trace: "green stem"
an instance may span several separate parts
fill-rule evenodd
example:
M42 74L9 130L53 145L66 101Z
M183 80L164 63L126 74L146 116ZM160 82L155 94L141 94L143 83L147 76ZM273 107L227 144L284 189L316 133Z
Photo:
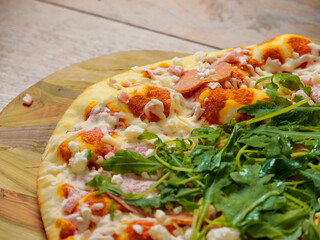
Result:
M308 153L306 152L296 152L291 154L291 158L303 157L304 156Z
M172 170L176 171L191 172L194 170L189 168L184 168L173 166L161 159L155 151L154 155L158 162L165 166L166 167Z
M216 223L213 221L212 221L204 228L203 229L200 233L198 237L198 239L199 239L203 238L206 233L211 227L212 226Z
M247 125L258 122L280 115L300 106L308 102L311 98L310 97L290 106L273 112L259 117L256 117L252 119L238 123L239 126L242 127L246 125Z
M285 185L288 186L294 186L305 183L307 181L293 181L291 182L285 182Z
M199 219L197 221L195 226L192 230L192 234L190 238L190 240L194 240L198 239L198 234L200 231L201 225L202 227L203 220L207 211L208 207L209 207L210 203L205 201L204 203L199 210L200 214L199 215Z
M143 193L134 195L134 198L140 198L149 193L162 183L171 173L172 172L169 172L167 173L163 176L150 188L144 192Z
M201 188L195 188L188 191L185 191L185 192L175 195L176 198L178 198L185 195L195 192L197 192L201 190Z
M249 145L244 145L239 151L236 156L236 163L240 171L242 171L241 163L240 160L241 156L244 151L248 146Z
M196 240L197 238L198 231L197 233L196 228L198 220L199 213L200 209L196 209L194 212L192 224L191 228L192 230L191 237L190 235L190 240ZM203 203L203 198L201 198L198 202L199 205L202 205Z
M287 193L283 193L283 196L292 201L296 203L302 207L305 208L309 208L309 206L307 204L300 200L292 196Z
M192 177L191 177L184 180L182 180L176 183L178 185L183 185L191 181L197 180L202 178L204 178L200 175Z
M170 155L172 158L176 163L179 167L182 167L182 165L180 161L176 158L174 154L170 154ZM196 180L197 183L202 187L204 187L204 184L201 182L197 180L199 178L195 179L194 180ZM190 177L190 174L187 173L187 176ZM201 178L201 176L196 176L199 177ZM188 179L192 179L192 180L194 179L190 178Z

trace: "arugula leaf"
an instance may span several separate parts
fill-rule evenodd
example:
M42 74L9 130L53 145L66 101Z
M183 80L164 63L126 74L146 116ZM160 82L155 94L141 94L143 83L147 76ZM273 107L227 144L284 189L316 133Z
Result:
M119 196L123 194L119 186L116 186L112 185L111 181L111 177L107 178L108 179L104 178L107 176L103 175L99 175L95 177L90 181L86 183L86 187L87 186L94 189L97 189L99 194L100 193L107 192L112 194L116 196Z
M155 134L150 132L145 132L143 133L137 137L138 140L142 140L144 139L149 140L156 139L156 141L154 141L155 148L158 144L159 145L163 143L161 139Z
M258 117L265 115L283 108L283 106L278 106L272 102L270 102L258 100L256 103L250 104L242 107L237 111L240 113L245 113L248 115Z
M214 128L207 126L202 126L199 128L197 128L192 131L191 134L192 137L195 138L205 139L205 144L211 146L215 144L221 135L221 128L214 129ZM201 141L200 143L202 143Z
M149 208L159 208L161 205L161 200L158 198L125 198L124 200L129 204L134 206L144 208L142 209Z
M259 176L263 177L264 176L268 174L273 174L278 178L286 178L297 174L298 170L302 168L303 167L299 162L291 160L284 158L273 158L265 161L259 172Z
M138 174L140 174L143 172L147 172L153 174L155 174L158 168L163 166L159 163L153 158L152 157L146 158L137 153L126 150L120 150L116 152L115 156L101 162L100 161L100 165L104 170L122 174L125 173L132 171Z
M199 172L203 171L210 170L215 163L212 162L213 159L218 150L214 146L196 145L193 149L190 155L190 157L194 168L196 169L193 171Z
M272 83L279 86L284 87L293 91L301 90L305 90L309 97L310 95L309 91L308 93L308 88L305 88L305 86L301 81L299 77L299 76L287 73L277 73L271 76L267 77L265 77L260 79L256 82L255 86L260 83L268 80ZM272 88L275 89L275 87Z
M177 202L181 204L183 208L187 210L188 212L192 212L200 207L199 206L199 205L195 203L192 201L190 201L186 199L178 199Z
M301 178L313 182L315 189L318 194L317 194L320 198L320 172L317 171L313 169L304 169L306 170L301 170L299 171L300 175Z
M139 135L137 139L141 140L145 139L149 140L154 139L160 139L156 134L149 132L145 132L143 133L140 135Z

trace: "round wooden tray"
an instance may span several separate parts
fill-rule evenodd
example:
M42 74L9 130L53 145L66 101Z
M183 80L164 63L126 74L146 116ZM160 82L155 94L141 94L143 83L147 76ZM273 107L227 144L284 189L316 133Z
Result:
M75 98L86 88L92 84L125 71L136 65L140 66L175 57L182 57L187 55L182 53L158 51L128 51L100 57L76 64L55 73L42 80L19 95L0 113L0 235L2 240L9 239L22 240L46 239L39 211L36 193L36 181L42 153L58 121ZM34 97L34 103L29 107L22 105L22 98L27 93Z

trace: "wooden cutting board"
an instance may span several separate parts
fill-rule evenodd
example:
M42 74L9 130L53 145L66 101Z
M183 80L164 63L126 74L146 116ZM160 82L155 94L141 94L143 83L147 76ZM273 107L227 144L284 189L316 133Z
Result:
M176 56L181 57L188 54L159 51L130 51L100 57L76 64L55 73L42 80L22 93L9 104L0 114L0 239L5 240L23 240L46 239L38 207L36 181L42 153L58 121L75 98L87 87L106 78L128 70L135 65L140 66L163 60L172 58ZM34 103L29 107L22 105L22 99L26 93L34 97Z

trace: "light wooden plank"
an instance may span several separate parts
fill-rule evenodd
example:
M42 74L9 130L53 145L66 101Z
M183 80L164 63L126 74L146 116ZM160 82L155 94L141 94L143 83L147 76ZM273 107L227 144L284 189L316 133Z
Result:
M42 239L46 239L44 230L42 224L39 210L37 206L37 198L28 196L1 188L0 189L0 227L1 239L4 240L20 239L27 240Z
M60 69L70 65L87 59L120 51L147 49L145 50L164 50L193 53L200 50L208 51L216 49L197 44L141 29L101 18L36 1L26 0L0 0L0 110L21 92L48 75L55 72Z
M0 158L1 162L0 169L0 188L6 189L20 193L29 196L36 197L36 181L38 173L38 169L40 165L41 154L31 150L27 149L18 148L14 148L8 145L0 145ZM17 140L19 135L15 134ZM43 141L39 140L37 141L41 143ZM26 129L30 134L30 130ZM33 207L37 208L37 204ZM0 196L0 201L2 198ZM43 147L41 150L43 151ZM41 146L38 147L41 148Z
M44 1L95 14L126 23L132 25L139 26L144 28L201 43L222 48L228 48L238 46L246 46L262 42L281 34L288 33L304 35L310 38L314 41L320 42L320 1L314 0L248 0L244 1L234 0L164 0L160 1L148 0L101 0L97 1L77 0L44 0Z

